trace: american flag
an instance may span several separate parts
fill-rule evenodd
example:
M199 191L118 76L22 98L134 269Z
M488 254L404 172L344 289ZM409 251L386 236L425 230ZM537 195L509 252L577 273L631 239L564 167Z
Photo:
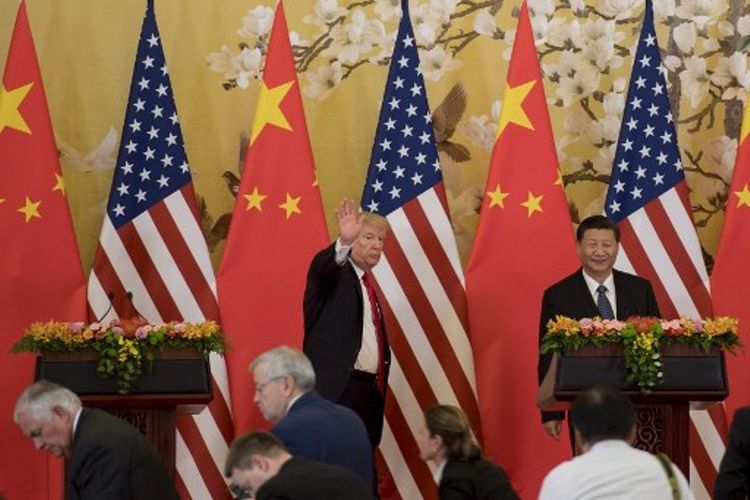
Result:
M683 165L681 161L665 76L667 71L662 64L654 27L651 2L647 0L642 30L637 49L604 212L619 226L622 233L621 249L615 267L649 278L654 288L662 315L667 318L682 316L696 318L711 314L707 274L693 221ZM691 411L690 468L691 486L698 498L708 498L724 447L722 431L725 427L723 409L718 405L714 411Z
M383 439L380 450L401 497L413 499L434 495L434 481L427 465L419 457L414 435L424 420L422 412L437 403L453 404L466 410L475 431L479 429L474 367L468 332L463 273L447 209L442 177L417 49L409 17L408 2L402 1L402 15L385 90L362 201L362 209L384 215L390 223L391 233L386 242L382 259L373 271L378 284L393 353Z
M218 318L214 274L205 242L196 217L197 210L189 166L152 2L149 0L140 37L115 173L88 289L89 305L93 316L99 320L140 314L151 322L175 320L198 321ZM183 495L198 499L228 498L228 490L221 472L232 436L226 368L222 358L215 355L210 360L215 390L213 402L197 416L178 416L176 442L177 483Z

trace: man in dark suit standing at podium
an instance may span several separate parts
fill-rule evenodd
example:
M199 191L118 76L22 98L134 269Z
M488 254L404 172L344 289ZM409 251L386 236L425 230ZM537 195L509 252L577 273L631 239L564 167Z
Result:
M32 440L37 449L65 458L67 462L67 500L97 500L104 499L119 500L152 499L177 500L179 496L167 471L156 451L146 439L135 427L111 414L97 409L83 408L77 395L66 388L47 381L39 381L27 388L19 397L14 412L14 419L24 434Z
M335 243L323 250L314 257L309 268L303 308L305 332L303 350L312 362L317 378L316 391L325 398L350 408L362 418L374 449L379 443L382 435L384 403L390 357L390 351L379 301L375 293L370 271L380 260L386 235L389 228L387 220L379 215L360 212L352 199L344 199L336 213L339 235Z
M619 249L620 234L618 228L606 216L594 215L581 222L577 230L577 251L582 267L569 276L551 286L545 291L542 302L539 337L539 344L546 332L548 321L558 315L579 319L597 316L607 319L617 319L624 320L632 316L660 316L654 293L649 281L634 275L613 269ZM542 420L546 433L558 440L565 412L548 412L542 411ZM539 355L538 376L540 385L549 368L552 355Z

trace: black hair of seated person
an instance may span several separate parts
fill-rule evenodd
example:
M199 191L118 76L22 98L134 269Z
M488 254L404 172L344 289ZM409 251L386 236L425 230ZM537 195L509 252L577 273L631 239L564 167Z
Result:
M577 430L582 440L590 444L600 441L610 439L629 440L635 425L635 407L628 397L620 391L608 386L599 385L591 388L582 393L576 398L571 407L570 416L573 428Z

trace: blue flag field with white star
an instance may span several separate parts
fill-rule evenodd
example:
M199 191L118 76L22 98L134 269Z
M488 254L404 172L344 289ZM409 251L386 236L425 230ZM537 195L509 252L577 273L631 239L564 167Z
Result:
M654 290L662 317L668 319L680 317L698 318L711 315L711 301L708 289L708 275L693 220L689 194L668 94L667 71L662 62L654 24L652 1L646 0L643 25L633 63L633 68L604 210L606 214L621 230L621 247L614 267L647 278ZM717 471L710 461L705 459L708 450L717 450L723 447L714 423L725 418L720 404L710 411L719 413L710 417L707 411L690 411L690 454L691 484L695 491L708 491Z
M438 401L459 406L466 412L474 429L479 429L479 422L473 359L467 333L468 329L463 273L450 220L441 169L418 51L410 20L407 0L401 2L402 15L391 60L360 208L386 217L390 226L380 263L372 269L379 288L380 303L386 323L386 332L393 352L389 380L389 395L382 441L378 449L389 474L379 474L384 481L393 480L393 485L380 491L387 497L391 487L396 489L402 498L430 497L435 488L432 474L419 455L413 431L423 424L423 411Z

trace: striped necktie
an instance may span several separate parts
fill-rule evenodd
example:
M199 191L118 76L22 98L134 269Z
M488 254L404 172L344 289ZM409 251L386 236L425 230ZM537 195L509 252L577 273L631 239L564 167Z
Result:
M597 288L597 305L601 315L602 319L615 319L615 318L612 306L609 300L606 295L607 287L603 285L599 285Z

